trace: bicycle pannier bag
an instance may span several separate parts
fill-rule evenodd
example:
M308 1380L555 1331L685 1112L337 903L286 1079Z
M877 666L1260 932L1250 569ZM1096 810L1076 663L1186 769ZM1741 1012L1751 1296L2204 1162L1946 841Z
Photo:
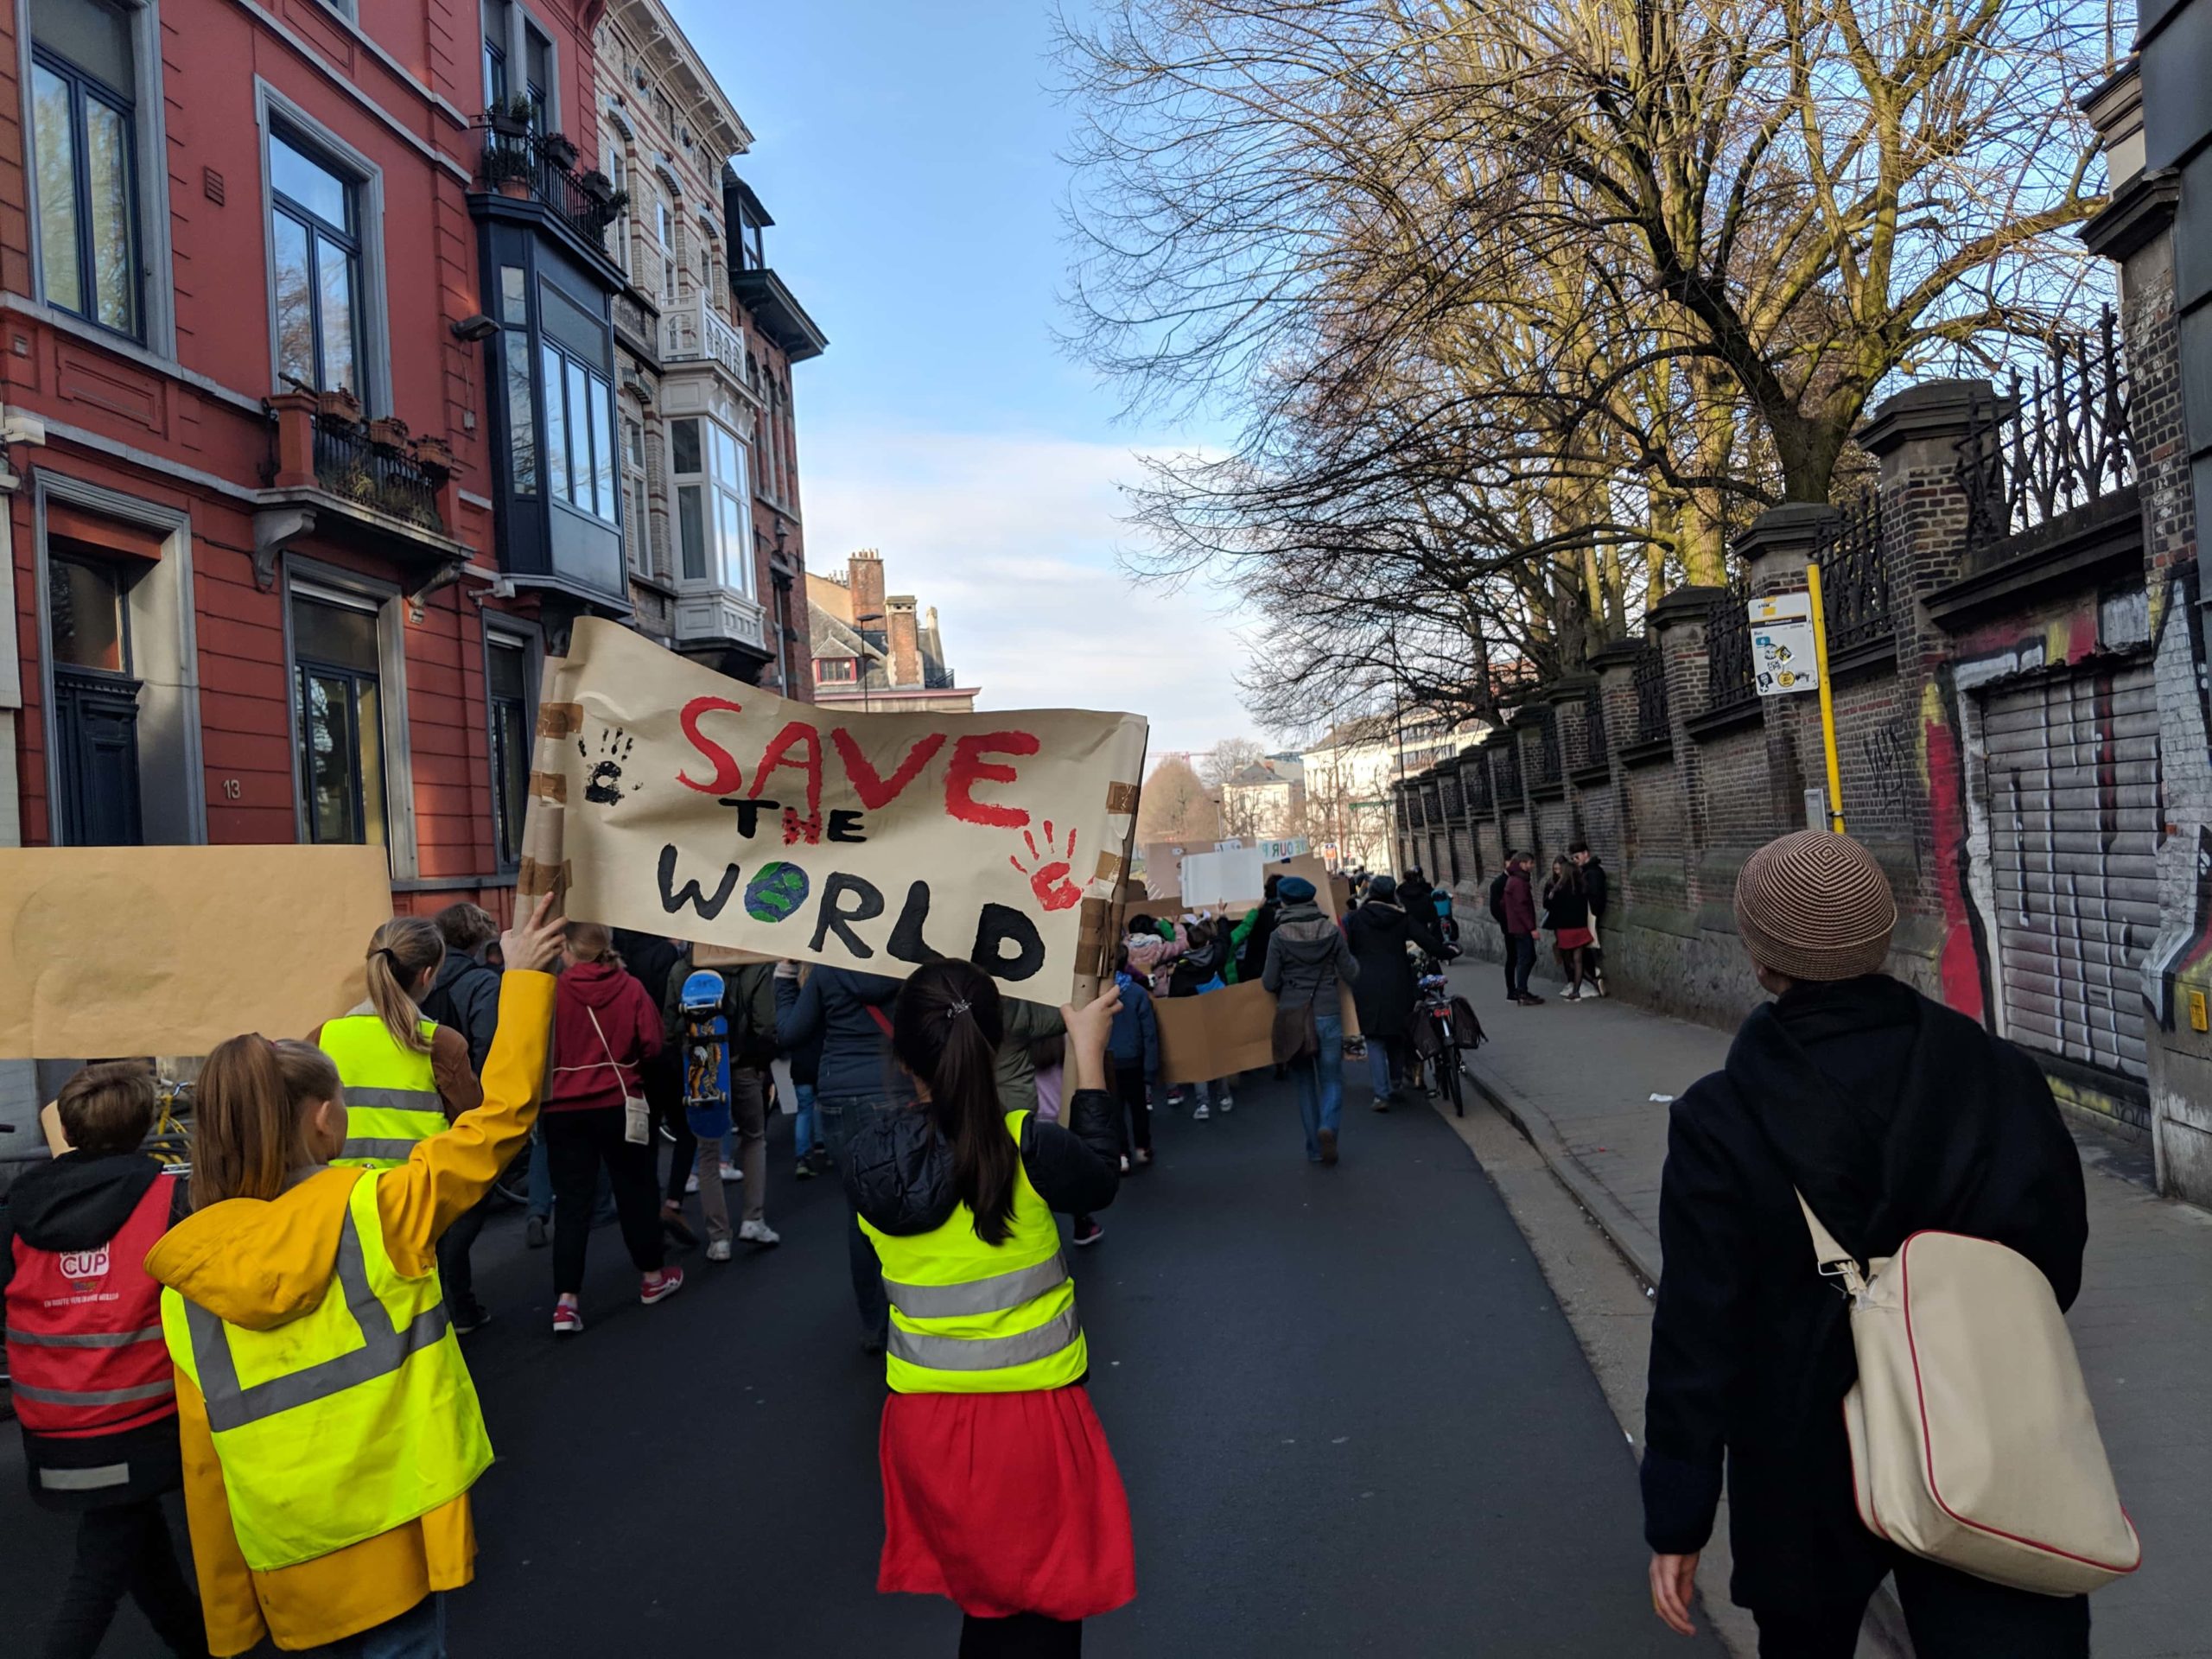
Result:
M2139 1567L2141 1546L2119 1498L2073 1344L2049 1282L2029 1259L1998 1243L1938 1230L1914 1233L1892 1257L1873 1259L1866 1274L1822 1225L1799 1194L1822 1274L1841 1282L1860 1375L1844 1402L1859 1514L1868 1529L1912 1553L1994 1582L2055 1596L2086 1592Z

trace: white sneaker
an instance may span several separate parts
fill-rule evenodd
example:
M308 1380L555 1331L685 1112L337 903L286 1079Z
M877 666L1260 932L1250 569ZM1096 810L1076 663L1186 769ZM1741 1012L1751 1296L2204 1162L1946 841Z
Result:
M741 1226L739 1237L747 1243L772 1247L780 1243L780 1236L762 1220L745 1220Z
M1220 1109L1225 1113L1232 1110L1235 1103L1232 1096L1225 1092L1222 1096L1219 1102Z
M1192 1115L1193 1121L1208 1121L1211 1116L1209 1105L1204 1102L1200 1102L1195 1107Z
M730 1261L732 1255L732 1243L728 1238L718 1238L710 1241L706 1249L706 1259L710 1262L721 1262Z
M740 1182L743 1179L742 1171L738 1166L724 1162L720 1166L721 1180L726 1184Z
M1122 1155L1120 1159L1120 1173L1126 1174L1130 1173L1131 1166L1129 1158L1126 1155Z
M684 1192L688 1194L696 1194L700 1189L698 1178L696 1172L687 1178Z

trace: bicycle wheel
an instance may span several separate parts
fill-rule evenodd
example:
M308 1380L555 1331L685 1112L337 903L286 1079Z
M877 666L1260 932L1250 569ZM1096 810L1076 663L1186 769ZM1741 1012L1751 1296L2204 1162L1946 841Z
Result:
M1447 1048L1437 1058L1436 1067L1442 1077L1457 1116L1464 1117L1464 1090L1459 1073L1459 1058L1457 1049Z

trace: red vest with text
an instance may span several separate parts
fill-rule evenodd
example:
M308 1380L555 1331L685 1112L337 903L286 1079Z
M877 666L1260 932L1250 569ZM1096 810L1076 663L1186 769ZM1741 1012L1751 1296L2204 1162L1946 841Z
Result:
M111 1433L145 1425L176 1413L173 1365L166 1345L159 1306L160 1287L143 1269L144 1258L168 1226L175 1178L165 1176L154 1179L116 1236L103 1245L80 1250L52 1251L29 1245L19 1234L13 1238L14 1273L6 1290L7 1353L14 1404L24 1429L49 1436L74 1437Z

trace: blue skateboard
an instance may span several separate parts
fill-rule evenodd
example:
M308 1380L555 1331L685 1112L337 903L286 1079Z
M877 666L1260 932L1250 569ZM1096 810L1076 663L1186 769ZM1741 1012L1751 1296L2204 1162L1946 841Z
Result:
M684 1100L688 1126L700 1139L718 1139L731 1128L731 1086L728 1021L723 1011L724 980L718 972L702 970L690 974L683 982L680 996L684 1033Z

